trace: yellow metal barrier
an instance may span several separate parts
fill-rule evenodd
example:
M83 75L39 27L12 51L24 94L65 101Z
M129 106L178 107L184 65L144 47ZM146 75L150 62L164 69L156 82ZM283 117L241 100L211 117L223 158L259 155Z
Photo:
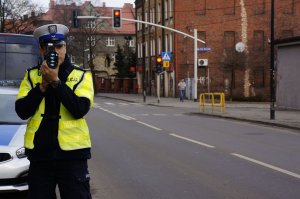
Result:
M212 110L212 112L214 111L214 107L219 105L221 113L222 112L225 112L225 94L223 93L219 93L215 92L217 93L201 93L199 97L199 111L205 112L204 111L204 106L209 105L207 106L211 106Z

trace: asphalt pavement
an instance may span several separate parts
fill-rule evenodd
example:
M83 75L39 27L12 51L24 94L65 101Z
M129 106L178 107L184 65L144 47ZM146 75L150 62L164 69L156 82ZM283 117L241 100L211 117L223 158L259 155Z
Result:
M112 93L99 93L94 97L102 97L106 98L117 99L128 102L133 103L139 103L147 105L159 106L168 107L173 107L186 108L187 113L194 114L205 115L214 117L218 117L236 120L245 121L263 124L268 125L300 130L300 110L293 110L279 109L275 107L275 119L270 119L270 103L266 102L225 102L225 110L222 112L220 107L214 107L207 105L202 108L199 106L199 102L194 102L194 100L185 100L184 102L180 102L179 98L167 97L161 97L159 101L156 96L146 96L144 102L144 98L142 94L134 94Z

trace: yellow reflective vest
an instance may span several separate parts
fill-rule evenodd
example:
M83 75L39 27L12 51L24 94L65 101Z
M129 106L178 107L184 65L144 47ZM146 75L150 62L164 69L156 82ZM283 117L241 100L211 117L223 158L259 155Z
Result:
M60 103L60 117L58 127L58 140L61 150L73 150L91 147L91 144L89 130L85 118L75 119L70 112ZM94 106L93 105L94 92L93 87L92 75L90 71L85 71L75 67L69 75L65 84L72 89L77 96L82 97L87 97L90 101L90 107ZM35 134L39 127L40 126L45 109L45 99L43 99L35 113L28 121L24 141L24 146L29 149L33 149L35 144L33 143ZM32 88L38 83L42 83L42 77L39 71L38 67L27 70L24 78L21 83L17 99L25 97Z

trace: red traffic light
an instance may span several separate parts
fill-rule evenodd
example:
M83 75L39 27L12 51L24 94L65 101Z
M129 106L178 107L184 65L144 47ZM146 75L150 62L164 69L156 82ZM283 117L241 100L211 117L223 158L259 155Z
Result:
M112 13L113 17L113 27L116 28L120 28L121 26L121 9L115 9L111 12L114 12Z
M114 16L120 16L120 10L114 10Z
M157 63L161 63L162 62L162 58L161 57L157 57L156 60Z

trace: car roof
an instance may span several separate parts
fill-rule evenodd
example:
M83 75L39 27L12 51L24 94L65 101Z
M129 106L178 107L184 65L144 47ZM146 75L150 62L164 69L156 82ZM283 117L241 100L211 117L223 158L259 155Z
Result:
M14 87L4 87L0 86L0 94L13 95L17 95L18 93L18 88Z

